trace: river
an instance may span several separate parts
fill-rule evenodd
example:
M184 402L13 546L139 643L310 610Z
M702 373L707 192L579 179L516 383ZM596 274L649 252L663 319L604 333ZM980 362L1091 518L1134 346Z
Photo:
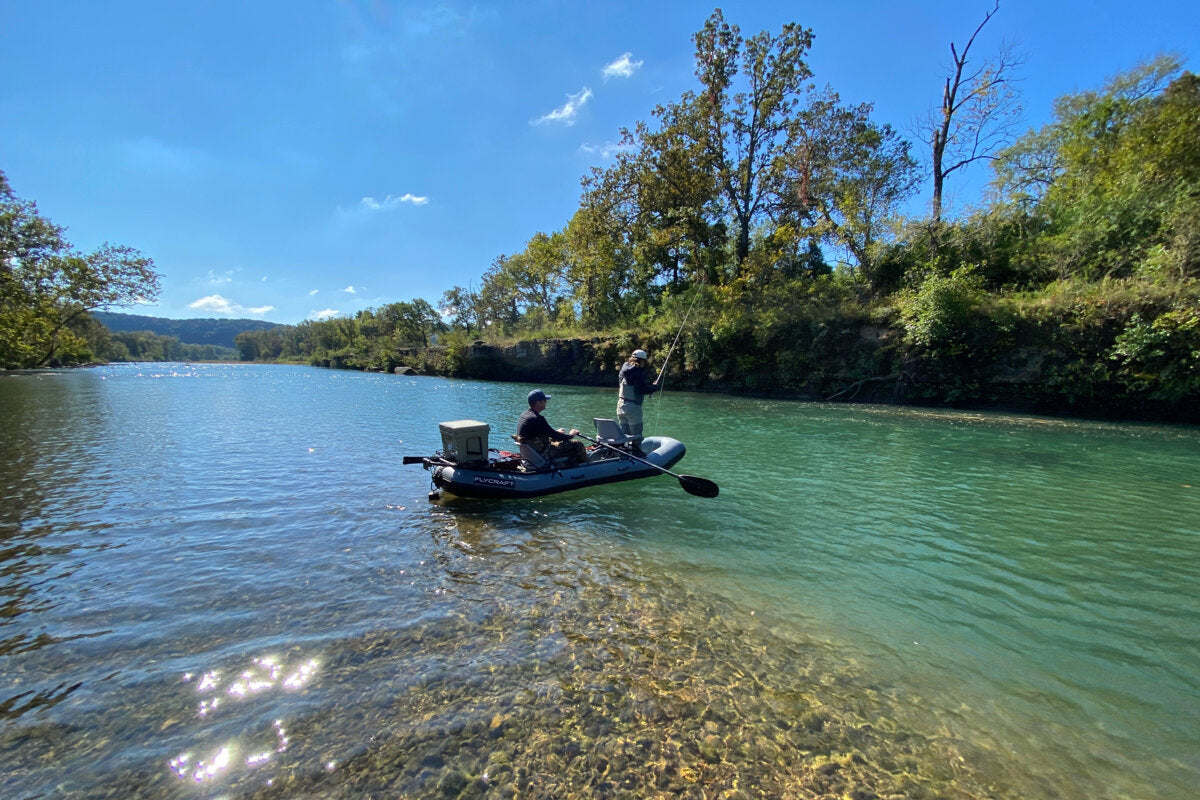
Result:
M492 447L504 446L531 386L274 366L147 364L0 376L0 792L3 797L689 797L1192 798L1200 795L1200 429L983 413L773 401L666 391L647 403L647 430L683 439L689 452L675 470L718 482L718 499L693 498L667 475L527 501L429 501L429 474L401 459L439 449L438 422L473 418L492 424ZM551 424L590 430L592 417L613 417L615 390L547 385Z

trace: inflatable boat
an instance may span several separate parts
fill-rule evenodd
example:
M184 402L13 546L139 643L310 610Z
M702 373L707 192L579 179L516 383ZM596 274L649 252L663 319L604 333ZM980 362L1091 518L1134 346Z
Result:
M405 457L404 463L420 463L431 472L432 483L440 490L459 497L472 498L530 498L593 486L650 477L664 473L674 475L669 469L684 457L686 448L678 439L662 436L645 437L638 448L622 434L614 421L596 419L597 438L581 437L595 443L586 449L587 459L578 463L564 459L549 460L525 444L514 442L515 452L490 449L487 445L489 425L471 419L440 424L444 448L433 456ZM437 499L437 492L431 492L430 499Z

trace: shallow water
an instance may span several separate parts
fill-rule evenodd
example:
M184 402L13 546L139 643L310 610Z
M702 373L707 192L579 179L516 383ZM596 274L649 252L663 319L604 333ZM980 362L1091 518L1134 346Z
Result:
M428 473L400 461L438 448L438 421L472 418L489 422L501 447L531 386L239 365L120 365L100 370L0 376L0 793L5 797L724 796L1182 798L1200 794L1200 431L1194 428L1109 424L999 415L761 401L666 392L648 405L648 429L683 439L690 453L675 469L719 482L719 499L692 498L667 476L524 502L428 501ZM546 414L553 424L587 429L593 416L612 416L613 391L547 386L555 396Z

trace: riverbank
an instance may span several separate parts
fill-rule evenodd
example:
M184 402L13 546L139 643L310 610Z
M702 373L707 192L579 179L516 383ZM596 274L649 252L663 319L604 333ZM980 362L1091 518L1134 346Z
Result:
M833 401L993 410L1089 418L1200 424L1200 396L1162 397L1151 391L1147 374L1140 383L1121 380L1099 354L1103 344L1092 333L1057 329L1022 331L1020 347L1003 346L996 331L981 331L960 354L922 357L903 345L901 332L892 326L849 320L792 332L749 354L724 347L702 332L682 340L671 355L664 383L668 389L806 401ZM653 368L659 369L672 344L664 338L627 336L523 340L501 345L478 340L426 347L398 348L384 361L366 365L351 354L315 360L317 366L539 384L615 386L621 363L636 346L651 352Z

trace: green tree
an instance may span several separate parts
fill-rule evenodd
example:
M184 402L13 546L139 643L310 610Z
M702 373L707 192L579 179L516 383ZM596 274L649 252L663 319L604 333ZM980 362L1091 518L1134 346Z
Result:
M75 363L90 357L86 344L71 328L91 310L125 306L155 298L159 291L159 278L152 261L130 247L107 244L90 253L79 253L64 237L65 230L39 215L35 204L15 196L4 173L0 171L0 367L34 368L58 362Z
M789 158L794 171L791 181L791 195L799 231L852 256L855 268L872 289L880 288L875 267L879 246L896 221L900 204L915 192L919 178L916 163L910 154L910 145L888 125L878 126L870 120L871 104L844 107L836 93L829 89L811 96L798 115L801 138Z
M505 254L496 257L482 278L479 296L480 324L483 329L506 334L515 328L521 317L520 299L515 272L509 267L510 257Z
M626 277L629 290L646 300L651 285L664 280L674 284L697 279L713 284L723 280L725 226L715 164L703 142L690 107L678 104L655 109L661 124L657 131L640 121L632 131L623 130L624 149L617 154L615 165L606 170L594 170L591 178L585 181L584 207L591 225L608 229L599 233L621 241L631 259Z
M752 229L785 202L787 157L796 147L799 135L793 114L812 73L804 59L812 41L812 31L793 23L785 24L777 37L765 31L747 39L741 36L739 27L727 23L718 8L694 37L696 48L696 74L701 84L701 94L685 94L676 113L682 119L694 119L696 139L715 168L715 181L724 203L734 241L734 261L739 273L750 252Z
M1128 276L1139 270L1172 273L1177 277L1200 275L1200 147L1200 77L1182 72L1179 60L1165 55L1113 79L1099 92L1084 92L1058 100L1053 121L1041 130L1030 133L1002 153L996 169L996 184L1004 200L1044 220L1045 234L1039 241L1038 256L1053 267L1060 277L1079 275L1087 279Z
M424 347L428 347L431 335L448 329L435 308L425 299L417 298L411 301L394 304L400 311L396 332L400 343L419 343Z
M508 332L521 323L534 327L555 322L563 312L568 295L566 276L568 265L567 238L561 231L551 235L539 232L534 235L521 253L497 258L484 276L480 293L480 303L486 323L498 323L503 331Z
M460 328L469 336L473 331L478 332L480 328L480 298L477 292L455 285L452 289L445 291L438 308L441 313L450 319L451 329Z

